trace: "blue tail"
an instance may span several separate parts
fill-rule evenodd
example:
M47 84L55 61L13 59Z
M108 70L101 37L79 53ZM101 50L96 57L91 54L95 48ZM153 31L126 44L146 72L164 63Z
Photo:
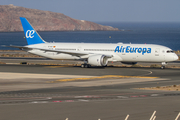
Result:
M24 32L28 45L37 44L41 43L45 43L45 42L40 36L34 29L31 25L27 20L26 18L20 17L21 22L24 30Z

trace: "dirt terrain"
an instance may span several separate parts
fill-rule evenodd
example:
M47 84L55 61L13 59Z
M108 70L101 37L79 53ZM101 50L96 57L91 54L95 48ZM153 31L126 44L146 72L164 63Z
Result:
M140 88L138 89L147 90L158 90L171 91L180 91L180 85L173 85L169 86L160 86L147 88Z
M100 30L104 31L105 30L112 31L116 31L120 30L118 28L114 28L110 26L104 26L93 22L82 20L78 20L65 15L61 13L57 13L53 12L40 10L36 9L32 9L16 6L15 6L12 4L8 5L0 5L0 31L3 32L8 32L23 31L19 17L25 17L37 31L83 31Z

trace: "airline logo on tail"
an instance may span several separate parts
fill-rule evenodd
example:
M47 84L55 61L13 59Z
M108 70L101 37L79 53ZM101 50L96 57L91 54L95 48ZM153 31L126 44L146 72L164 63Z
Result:
M21 22L24 30L24 32L28 45L35 44L46 43L39 35L34 29L31 25L26 18L20 17Z
M27 30L26 33L26 38L33 38L34 36L35 31L33 30Z

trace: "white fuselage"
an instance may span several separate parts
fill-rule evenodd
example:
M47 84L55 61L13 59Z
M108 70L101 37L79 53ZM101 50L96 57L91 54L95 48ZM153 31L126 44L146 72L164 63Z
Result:
M75 55L68 54L55 52L49 51L45 51L37 49L27 50L30 53L53 59L65 59L82 60L87 58L93 55L99 55L97 54L104 55L108 55L113 56L107 60L109 61L113 61L130 62L168 62L177 60L178 58L176 54L172 52L173 51L169 48L164 46L151 44L126 44L120 43L116 44L96 43L42 43L40 44L28 45L29 48L40 48L52 50L57 50L73 52L86 53L88 53L88 55L75 56Z

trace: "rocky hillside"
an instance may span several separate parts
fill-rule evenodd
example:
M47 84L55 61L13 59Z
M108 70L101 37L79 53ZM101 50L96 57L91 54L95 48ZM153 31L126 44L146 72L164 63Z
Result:
M118 30L118 28L114 28L110 26L104 26L91 22L83 20L79 20L71 18L61 13L56 13L48 11L44 11L35 9L30 9L22 7L18 7L11 4L12 5L0 5L0 32L8 32L19 31L23 31L19 17L24 17L28 19L28 20L34 28L38 31L69 31L84 30L82 31L89 30L107 30L114 31Z

